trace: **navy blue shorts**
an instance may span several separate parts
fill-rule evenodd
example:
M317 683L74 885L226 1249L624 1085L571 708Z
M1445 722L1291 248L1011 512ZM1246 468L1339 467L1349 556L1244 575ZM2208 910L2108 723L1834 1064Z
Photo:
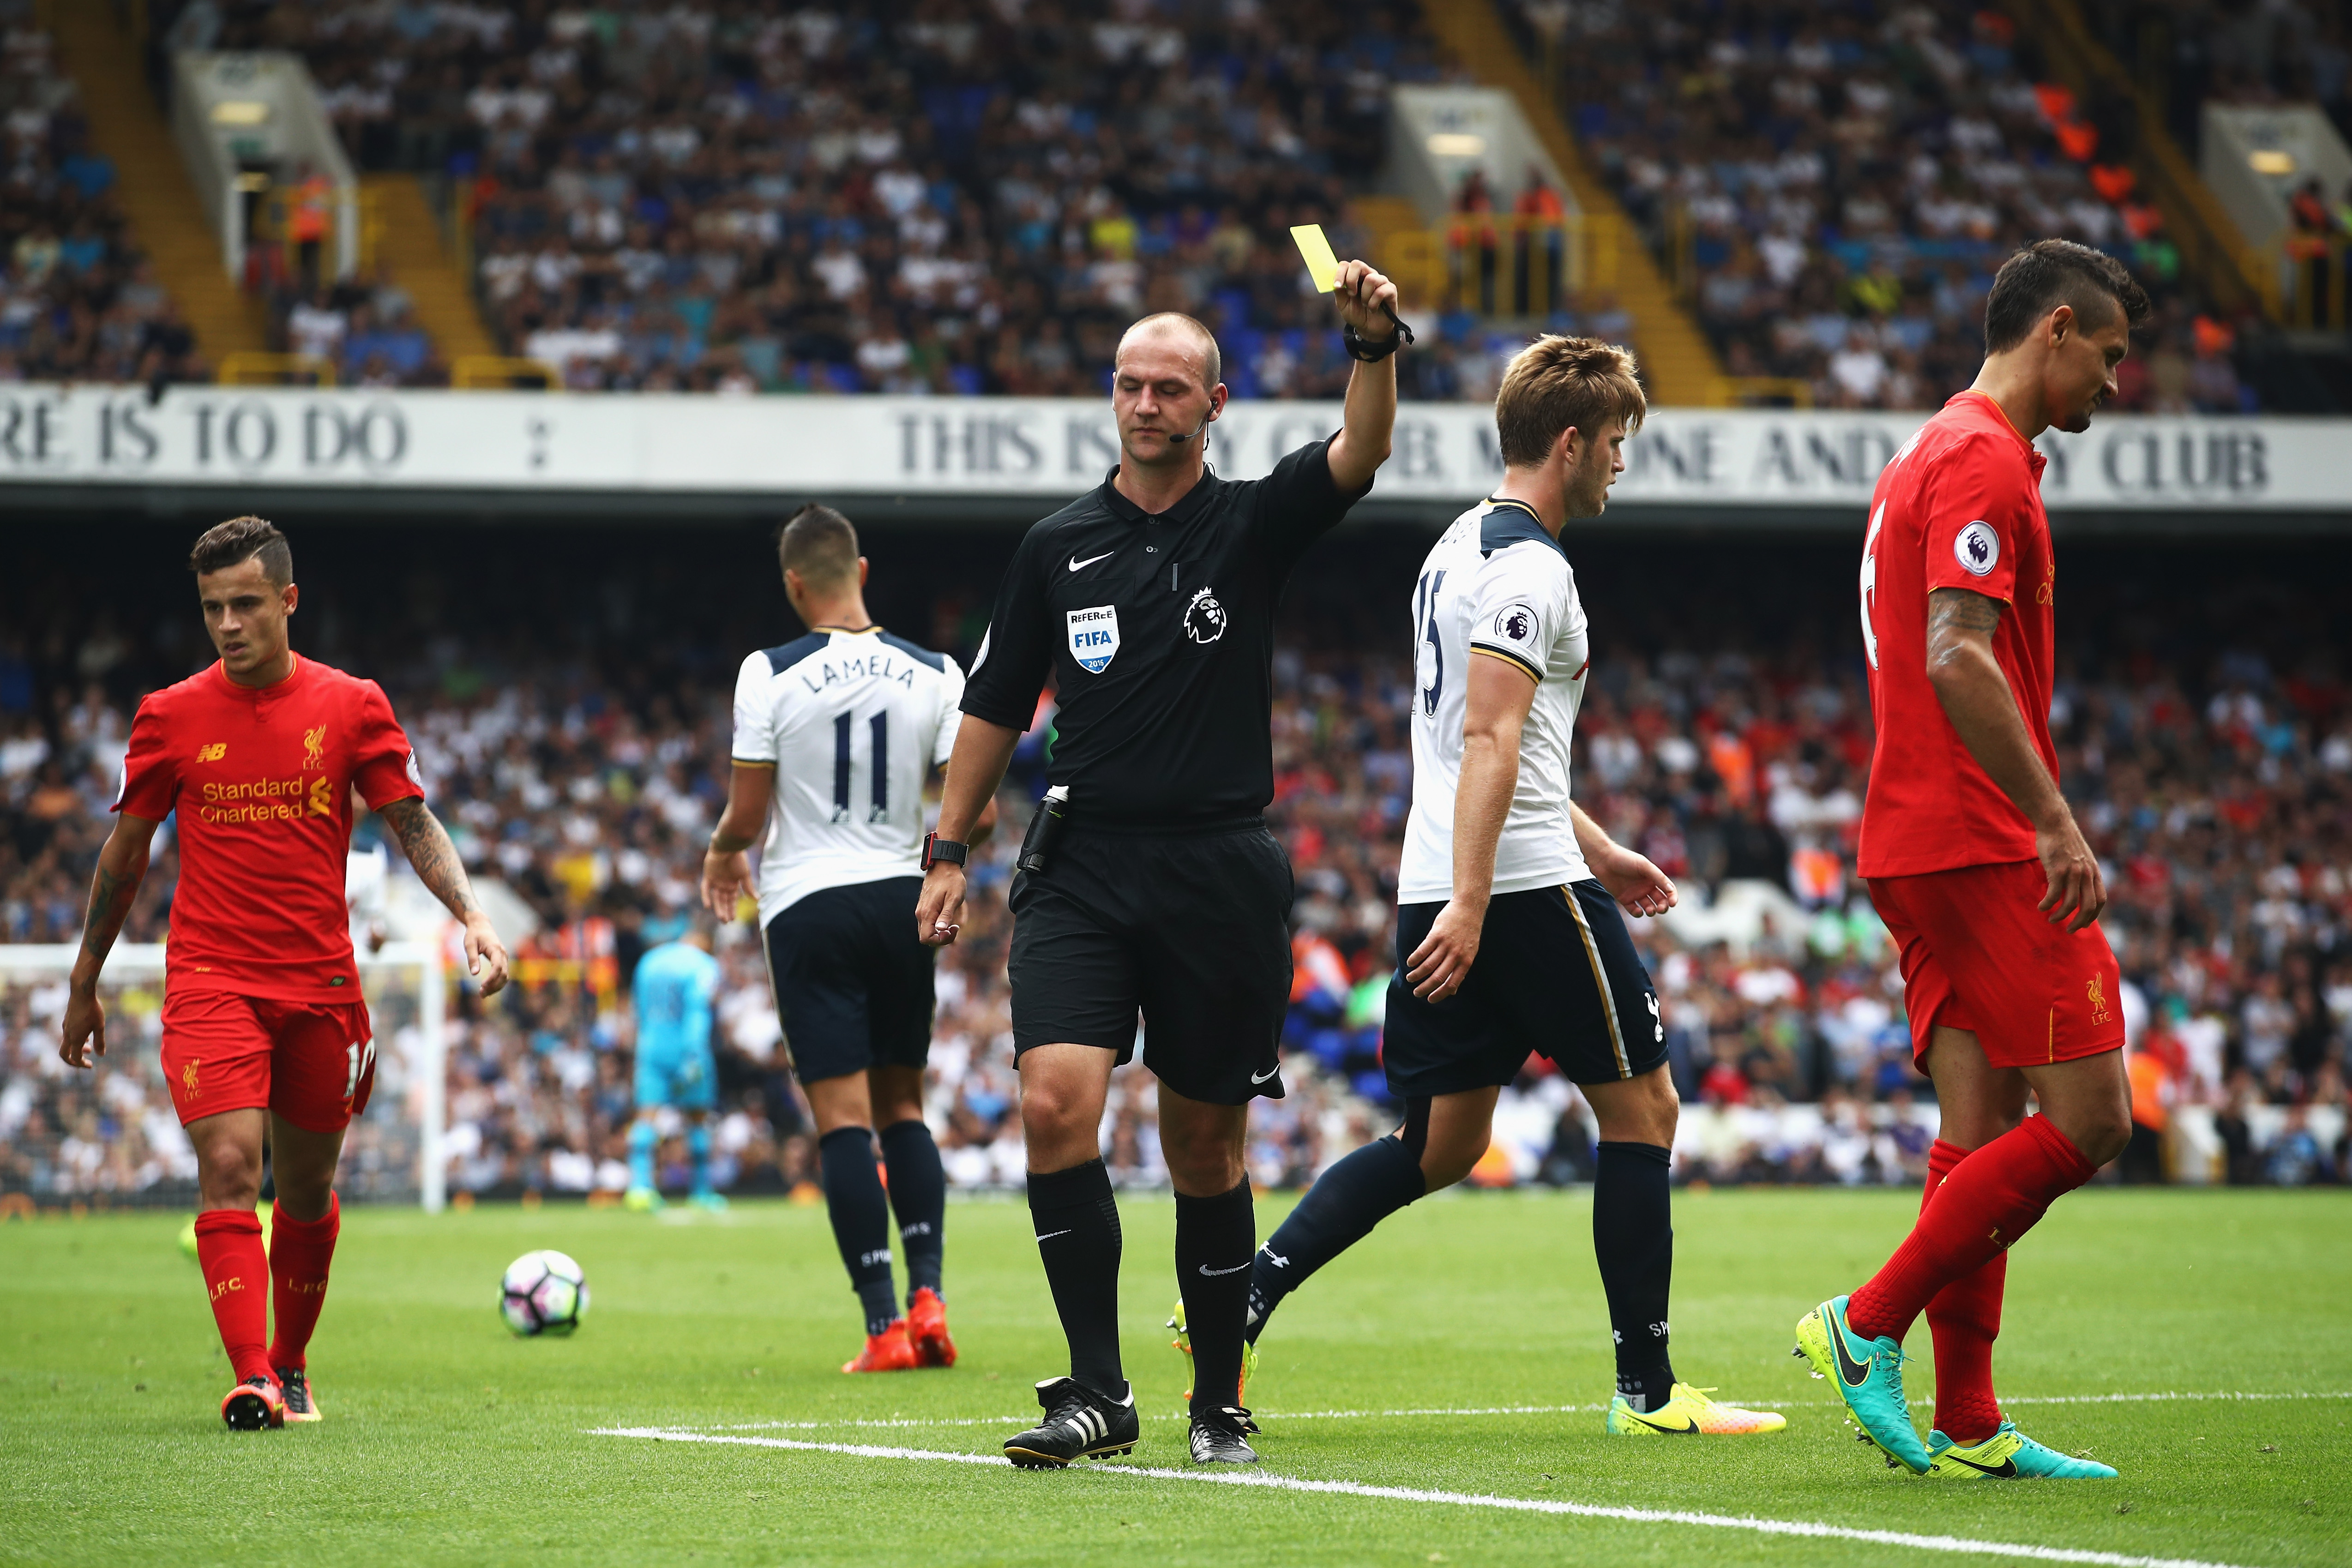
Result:
M1568 885L1496 895L1487 908L1479 951L1463 988L1442 1003L1417 998L1406 977L1411 953L1425 939L1444 903L1400 905L1397 925L1397 968L1389 988L1382 1055L1391 1092L1400 1098L1426 1097L1508 1084L1519 1074L1531 1051L1549 1058L1572 1082L1623 1081L1654 1069L1667 1059L1657 998L1615 902L1596 879Z
M765 930L769 966L779 1017L794 1071L803 1084L881 1066L922 1067L927 1062L933 1015L935 951L914 936L915 911L922 879L908 876L823 889L803 897L777 915Z

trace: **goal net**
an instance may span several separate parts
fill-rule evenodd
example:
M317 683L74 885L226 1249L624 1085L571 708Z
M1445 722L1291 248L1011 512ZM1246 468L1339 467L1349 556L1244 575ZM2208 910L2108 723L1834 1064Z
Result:
M58 1051L76 946L58 945L0 945L0 1215L57 1206L197 1207L195 1158L171 1101L160 1063L165 948L160 944L119 945L108 958L99 988L107 1010L108 1054L88 1071L67 1067ZM357 957L374 1033L375 1082L370 1103L347 1134L336 1186L346 1201L415 1202L437 1211L446 1194L446 956L436 943L395 941Z

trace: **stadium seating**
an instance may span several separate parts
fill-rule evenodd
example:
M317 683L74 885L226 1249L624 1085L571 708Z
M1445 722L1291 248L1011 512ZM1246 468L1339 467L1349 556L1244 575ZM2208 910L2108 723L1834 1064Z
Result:
M2139 190L2126 156L2129 120L2116 105L2088 102L2032 72L2010 18L1972 0L1859 0L1830 6L1769 5L1729 10L1709 0L1670 0L1659 5L1517 0L1514 15L1555 71L1578 136L1676 272L1732 374L1798 381L1822 406L1932 408L1971 380L1981 353L1981 308L1995 267L2021 243L2054 235L2095 245L2124 257L2159 302L2159 314L2123 373L2122 408L2232 413L2256 406L2231 358L2242 325L2201 308L2158 209Z
M1894 956L1853 873L1853 836L1871 740L1858 671L1799 638L1754 653L1738 607L1758 592L1818 622L1832 611L1798 595L1845 569L1748 561L1748 591L1696 579L1640 589L1654 556L1596 555L1580 571L1611 606L1579 732L1579 794L1597 819L1679 879L1692 924L1638 925L1685 1106L1680 1171L1713 1182L1916 1180L1934 1118L1910 1064ZM2148 1125L2170 1124L2178 1165L2211 1155L2238 1180L2346 1180L2343 1064L2352 1030L2352 875L2343 824L2352 799L2352 706L2339 675L2309 656L2325 643L2320 592L2200 580L2200 600L2093 597L2086 569L2081 628L2064 646L2056 718L2066 784L2106 864ZM520 982L501 1003L459 1008L449 1068L453 1186L486 1193L617 1186L629 1108L625 978L641 946L678 927L723 790L731 663L673 627L595 657L554 635L463 638L446 629L355 641L347 620L339 660L381 674L418 744L431 793L467 862L530 901L542 925L515 946ZM1385 1126L1377 1054L1395 875L1410 789L1406 665L1360 628L1325 622L1314 599L1276 658L1275 818L1297 870L1297 982L1286 1044L1293 1097L1255 1114L1250 1169L1265 1185L1292 1185ZM136 694L189 666L189 644L141 645L103 615L0 643L0 942L73 940ZM184 1176L162 1087L120 1061L93 1082L59 1070L48 1007L20 992L0 1017L0 1187L132 1195ZM929 1103L951 1179L962 1186L1017 1184L1022 1167L1003 965L1011 833L982 852L964 938L943 956ZM795 1185L811 1174L804 1112L785 1071L758 947L743 939L724 947L722 1168L739 1189ZM1590 1124L1572 1090L1536 1062L1499 1113L1498 1136L1518 1180L1590 1176ZM1163 1182L1150 1094L1123 1073L1106 1138L1119 1180ZM519 625L626 601L622 589L583 567L516 610ZM1393 559L1360 546L1315 591L1348 603L1381 602ZM125 940L160 937L176 860L163 850ZM1015 757L1013 795L1034 795L1049 707ZM943 600L929 622L968 659L980 627ZM1727 912L1751 893L1779 928L1731 931ZM2194 632L2171 646L2135 628L2178 622Z
M0 144L8 162L0 178L0 382L29 379L162 383L211 379L191 330L127 226L114 198L116 170L110 161L92 149L73 80L60 67L53 37L32 25L26 6L0 5Z
M1118 330L1145 308L1185 308L1213 320L1226 341L1228 380L1241 395L1336 396L1348 369L1335 333L1301 297L1286 229L1294 221L1332 222L1382 155L1387 85L1440 74L1412 4L1107 9L1097 20L1045 5L949 3L804 10L774 2L724 9L407 8L333 0L232 23L224 38L303 49L360 164L453 173L465 183L484 307L510 352L559 362L574 387L1065 393L1100 387Z

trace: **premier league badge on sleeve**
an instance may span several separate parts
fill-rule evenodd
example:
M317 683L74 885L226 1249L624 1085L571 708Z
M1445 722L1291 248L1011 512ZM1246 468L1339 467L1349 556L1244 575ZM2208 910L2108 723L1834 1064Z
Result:
M1117 608L1109 605L1066 611L1068 643L1074 660L1087 673L1099 674L1111 664L1120 643Z

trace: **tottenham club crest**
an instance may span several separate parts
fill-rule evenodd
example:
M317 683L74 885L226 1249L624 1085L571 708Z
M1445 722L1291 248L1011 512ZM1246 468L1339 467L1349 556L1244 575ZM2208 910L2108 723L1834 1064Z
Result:
M1202 644L1213 643L1224 634L1228 622L1227 612L1209 588L1204 587L1194 593L1185 612L1183 624L1185 633L1192 642Z
M1108 605L1066 611L1068 643L1074 659L1087 673L1098 674L1109 666L1120 644L1117 607Z
M1986 520L1970 521L1958 531L1954 539L1954 552L1958 564L1970 574L1980 578L1989 574L1998 562L2000 555L2000 538L1995 529Z

